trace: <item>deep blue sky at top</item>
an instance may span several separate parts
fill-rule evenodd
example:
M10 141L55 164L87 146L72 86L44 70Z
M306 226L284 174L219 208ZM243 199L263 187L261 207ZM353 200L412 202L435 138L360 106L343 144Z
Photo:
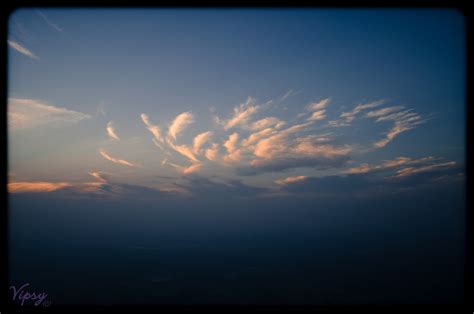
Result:
M19 40L42 59L33 61L17 53L9 53L9 96L44 100L76 111L93 114L100 103L104 104L109 118L121 127L121 132L131 132L144 129L142 124L128 122L143 111L160 121L170 121L180 112L192 110L203 126L195 130L205 131L210 122L209 107L213 105L220 116L225 116L249 95L263 101L281 96L290 89L302 91L288 101L289 114L297 114L306 103L330 96L334 104L333 110L342 107L348 110L359 103L384 98L395 104L407 105L426 117L432 115L430 122L409 132L416 140L395 141L382 150L376 152L367 158L392 158L397 155L424 156L428 154L462 162L464 141L464 107L465 75L464 19L459 12L453 10L299 9L235 9L179 10L167 9L147 10L113 9L42 9L49 19L62 28L63 32L54 31L32 8L15 11L10 19L10 37ZM17 23L29 31L22 38L12 31Z

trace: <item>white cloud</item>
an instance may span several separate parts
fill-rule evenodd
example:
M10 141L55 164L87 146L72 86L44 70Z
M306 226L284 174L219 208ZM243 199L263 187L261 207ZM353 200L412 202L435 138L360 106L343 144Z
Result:
M380 100L372 102L365 104L361 104L357 105L354 109L348 112L344 112L339 116L347 123L348 123L352 122L359 113L367 109L373 108L381 105L386 102L383 100Z
M48 17L39 10L38 9L38 14L43 18L46 23L57 31L59 32L63 32L63 29L56 24L50 21Z
M428 165L420 167L410 167L404 168L399 170L395 176L396 177L403 177L415 174L432 171L434 170L445 169L450 168L456 165L456 162L452 161L451 162L447 162Z
M330 98L325 98L327 99L323 99L317 102L314 102L307 106L307 110L312 111L318 111L326 108L330 101Z
M382 171L390 169L399 167L403 165L407 165L420 164L435 161L436 159L431 156L426 157L417 159L412 159L404 156L400 156L392 160L384 160L381 164L373 165L366 163L361 164L360 166L354 167L348 169L343 171L343 173L353 174L362 173L366 173L378 171Z
M64 108L54 106L43 102L39 100L14 98L8 98L8 122L10 130L26 129L41 126L62 123L75 123L91 117L90 115L71 110Z
M371 118L377 117L381 117L393 112L398 111L404 108L404 106L392 106L394 107L389 107L377 110L371 111L367 113L366 114L367 117L373 117Z
M22 54L30 58L35 59L39 59L39 57L37 56L32 52L17 42L12 40L7 40L8 43L10 47Z

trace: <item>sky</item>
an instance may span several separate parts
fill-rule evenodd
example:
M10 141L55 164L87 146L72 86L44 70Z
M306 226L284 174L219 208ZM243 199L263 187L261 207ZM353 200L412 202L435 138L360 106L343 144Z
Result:
M178 240L179 229L208 243L203 233L226 230L227 247L239 226L260 234L266 229L276 238L289 230L306 230L312 238L314 223L323 228L347 226L346 233L363 220L378 232L391 224L414 227L422 221L431 241L439 236L441 221L453 221L446 240L453 250L460 250L463 221L463 186L465 178L465 22L459 11L444 9L79 9L28 8L12 12L8 26L8 139L10 210L15 213L10 223L27 227L31 238L38 234L30 230L45 228L73 237L65 227L75 225L57 206L53 214L61 218L63 226L38 218L35 229L28 219L50 209L41 207L34 200L74 210L73 218L82 211L89 219L74 237L88 229L94 234L101 228L94 221L106 221L113 226L107 239L112 239L125 223L133 240L158 231L141 218L134 218L125 208L131 206L152 221L172 221L177 228L168 230ZM425 220L427 212L419 206L436 206L432 220ZM116 205L119 209L113 218L106 215ZM388 232L394 240L399 227ZM144 247L132 241L129 247ZM449 300L455 297L439 290ZM429 246L437 257L437 248Z

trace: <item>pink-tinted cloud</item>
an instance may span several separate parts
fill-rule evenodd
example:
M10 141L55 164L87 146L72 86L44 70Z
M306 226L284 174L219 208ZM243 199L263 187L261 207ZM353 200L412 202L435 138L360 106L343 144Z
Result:
M121 140L120 139L116 133L114 127L113 128L113 123L111 120L107 125L107 133L111 139L117 140Z
M298 176L287 177L282 179L275 180L275 183L279 185L287 185L296 182L301 181L307 178L306 176L302 175Z
M194 122L194 116L189 112L185 112L180 114L173 120L168 130L168 137L173 140L176 141L178 135L190 124Z
M101 155L106 159L114 163L125 165L131 167L140 167L140 165L134 163L121 159L115 158L109 155L105 150L101 149L100 152Z

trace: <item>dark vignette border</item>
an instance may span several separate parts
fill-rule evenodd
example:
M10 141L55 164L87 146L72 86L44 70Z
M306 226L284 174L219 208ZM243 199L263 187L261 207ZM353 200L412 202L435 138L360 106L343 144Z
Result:
M9 17L16 9L32 7L81 7L104 8L111 6L105 1L80 1L74 0L65 2L50 0L35 1L29 0L22 0L15 3L11 1L2 5L1 11L2 57L1 65L3 84L1 84L1 92L4 106L1 111L1 145L4 149L0 157L1 171L1 197L3 205L0 210L0 313L72 313L100 312L131 313L205 312L210 313L237 313L247 311L256 311L264 313L284 312L293 313L312 312L327 313L398 313L409 311L436 313L474 313L474 305L470 298L474 297L472 262L473 234L470 225L473 215L469 210L471 202L469 192L472 188L470 157L472 158L471 144L474 131L468 119L473 114L472 77L473 67L472 56L473 52L472 45L472 15L468 5L468 1L456 0L452 1L442 0L385 0L381 1L371 0L342 0L284 1L280 0L267 4L263 1L237 1L233 0L223 1L161 1L157 3L148 3L144 1L125 1L114 3L112 7L124 8L133 7L152 8L185 6L189 8L222 7L226 4L230 10L233 6L265 9L269 5L274 8L313 8L317 7L330 8L437 8L456 9L464 16L465 22L466 76L465 84L466 150L466 185L465 232L466 236L465 247L465 286L462 304L442 305L412 305L408 304L400 305L333 305L329 306L313 305L290 306L286 305L259 306L255 305L206 305L184 306L172 305L140 306L120 305L108 306L74 305L69 306L57 305L46 308L23 308L13 304L10 300L8 269L8 194L7 190L8 176L8 156L7 115L8 83L8 47L7 42Z

